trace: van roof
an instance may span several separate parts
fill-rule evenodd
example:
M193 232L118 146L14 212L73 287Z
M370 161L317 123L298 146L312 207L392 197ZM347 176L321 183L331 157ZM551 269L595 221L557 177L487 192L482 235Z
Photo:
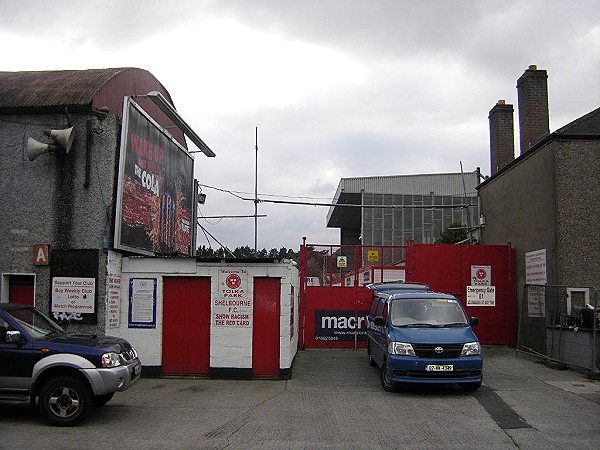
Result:
M412 282L394 281L392 282L375 283L367 285L367 288L378 292L401 291L427 291L431 288L427 284L418 282Z
M457 300L457 298L450 294L443 293L432 291L428 291L423 290L419 291L414 291L392 292L386 292L382 293L387 297L388 300L403 299L429 299L433 298L442 299L449 299Z

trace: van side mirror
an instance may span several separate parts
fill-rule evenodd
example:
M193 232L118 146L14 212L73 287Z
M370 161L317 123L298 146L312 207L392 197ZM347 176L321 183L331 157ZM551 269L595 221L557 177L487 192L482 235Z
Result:
M382 327L385 326L385 322L382 316L378 316L374 318L374 322L376 326Z
M8 331L6 331L6 342L9 343L13 343L20 344L22 341L22 339L20 331L12 330Z
M471 317L470 320L470 324L471 326L475 326L479 324L479 319L476 317Z

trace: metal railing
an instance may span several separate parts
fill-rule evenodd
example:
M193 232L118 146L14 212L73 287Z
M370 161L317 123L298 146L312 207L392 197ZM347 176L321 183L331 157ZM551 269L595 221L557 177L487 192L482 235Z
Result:
M591 378L600 378L600 342L599 335L600 311L600 289L595 287L575 287L556 285L540 285L526 284L523 289L519 316L517 350L541 358L546 362L566 366L586 373Z

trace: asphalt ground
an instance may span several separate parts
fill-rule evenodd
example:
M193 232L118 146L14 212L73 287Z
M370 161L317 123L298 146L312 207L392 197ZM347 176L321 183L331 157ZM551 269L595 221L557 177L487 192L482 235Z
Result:
M368 366L366 351L334 350L307 350L298 352L290 380L142 379L128 391L118 394L104 407L92 409L84 423L77 427L63 428L48 426L37 412L28 408L0 407L0 449L92 449L105 448L134 449L432 449L600 449L600 383L573 371L552 369L524 355L504 347L484 347L484 385L475 393L464 393L454 386L418 387L405 389L399 393L386 393L379 385L378 369Z

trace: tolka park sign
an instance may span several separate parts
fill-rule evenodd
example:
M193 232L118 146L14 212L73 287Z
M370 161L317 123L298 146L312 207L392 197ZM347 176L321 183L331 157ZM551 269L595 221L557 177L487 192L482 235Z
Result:
M213 325L219 327L250 327L252 322L252 317L253 311L252 304L252 300L248 298L248 275L246 270L242 269L229 269L220 269L219 274L219 296L214 300L213 309Z

